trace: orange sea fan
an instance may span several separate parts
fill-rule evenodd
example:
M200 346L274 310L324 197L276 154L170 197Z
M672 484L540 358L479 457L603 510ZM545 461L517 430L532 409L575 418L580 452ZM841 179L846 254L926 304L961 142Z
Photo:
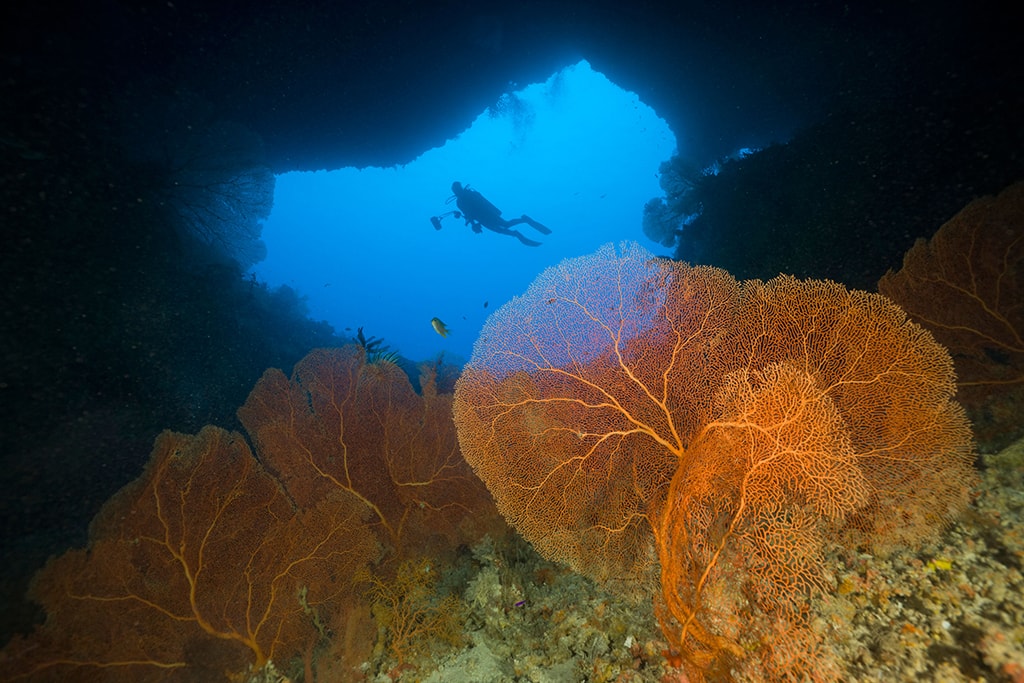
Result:
M739 283L722 270L655 259L640 247L628 244L562 263L539 276L527 293L498 310L486 325L456 389L455 416L463 453L493 492L502 513L543 554L599 579L616 576L640 579L657 558L661 571L660 613L667 637L684 655L690 677L748 675L777 679L787 668L824 679L835 679L837 665L822 655L821 636L809 629L814 600L827 585L826 550L837 544L880 547L917 542L936 531L962 509L975 479L970 434L963 413L951 399L955 387L948 353L884 297L848 290L834 283L780 278Z

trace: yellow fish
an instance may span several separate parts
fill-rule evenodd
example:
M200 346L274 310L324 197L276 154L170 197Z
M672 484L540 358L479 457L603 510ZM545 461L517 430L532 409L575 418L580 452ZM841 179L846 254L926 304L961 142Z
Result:
M439 335L443 337L447 337L449 333L449 329L439 318L435 317L431 319L431 324L433 328Z

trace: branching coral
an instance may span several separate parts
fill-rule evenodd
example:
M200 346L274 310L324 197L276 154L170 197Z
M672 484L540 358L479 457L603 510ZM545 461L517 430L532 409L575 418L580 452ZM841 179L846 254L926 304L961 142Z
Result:
M384 646L400 668L417 654L428 652L430 640L446 641L454 644L459 638L459 620L460 602L455 595L440 597L437 593L437 570L429 559L423 558L417 560L407 560L399 565L393 579L389 580L367 570L357 573L355 580L365 585L365 591L379 625L383 641L378 644Z

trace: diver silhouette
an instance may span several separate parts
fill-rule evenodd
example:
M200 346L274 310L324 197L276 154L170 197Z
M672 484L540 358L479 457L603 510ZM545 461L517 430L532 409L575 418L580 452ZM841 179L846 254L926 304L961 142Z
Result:
M451 186L459 211L453 211L446 215L453 215L457 218L462 217L475 233L479 234L485 228L500 234L516 237L523 244L529 246L540 246L541 242L532 241L511 227L525 223L543 234L550 234L551 230L524 214L519 218L508 220L501 217L501 211L475 190L469 188L456 181ZM433 216L431 222L435 229L441 229L440 221L443 216Z

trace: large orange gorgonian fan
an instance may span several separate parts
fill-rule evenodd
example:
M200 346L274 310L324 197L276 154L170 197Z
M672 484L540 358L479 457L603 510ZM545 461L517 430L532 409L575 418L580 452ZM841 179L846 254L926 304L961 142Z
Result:
M456 389L455 414L462 451L495 496L500 512L543 554L598 579L622 577L643 581L647 567L660 567L661 596L658 602L665 634L682 653L692 678L741 676L776 679L786 670L826 679L837 677L837 666L822 648L823 635L810 628L814 599L827 586L826 551L835 544L881 547L917 542L935 533L964 507L975 479L970 433L961 409L953 400L953 368L945 350L886 299L831 283L787 278L739 283L723 270L656 259L636 244L626 244L565 262L540 274L526 293L502 307L489 319Z

